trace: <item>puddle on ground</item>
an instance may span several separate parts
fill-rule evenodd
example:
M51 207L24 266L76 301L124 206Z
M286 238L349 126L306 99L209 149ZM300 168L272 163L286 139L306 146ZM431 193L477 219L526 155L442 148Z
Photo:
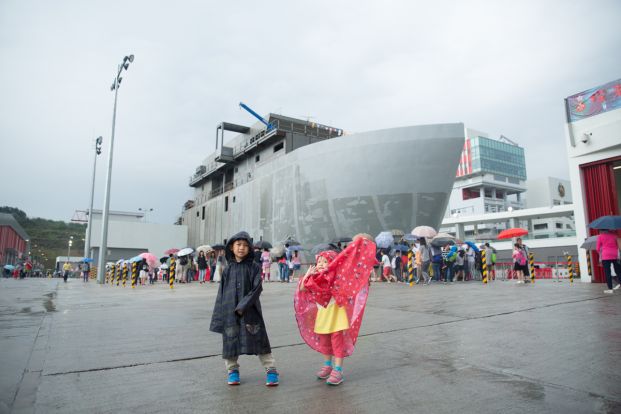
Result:
M43 305L47 312L55 312L56 310L55 304L54 304L53 300L56 296L56 292L53 292L43 295L48 298L43 301Z

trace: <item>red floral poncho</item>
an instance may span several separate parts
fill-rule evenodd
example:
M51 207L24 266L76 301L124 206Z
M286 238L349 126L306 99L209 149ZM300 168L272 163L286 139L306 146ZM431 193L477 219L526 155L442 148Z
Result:
M319 335L314 332L315 321L317 314L317 304L326 307L333 297L337 305L345 308L349 322L349 326L344 335L344 346L345 356L350 356L353 352L360 328L369 290L369 277L375 263L376 248L375 243L364 238L358 238L348 246L329 263L328 268L324 271L312 274L304 282L305 291L299 291L300 284L304 278L300 278L294 298L294 308L300 333L305 342L313 349L324 354L330 351L323 348L319 339ZM321 255L330 261L332 252L323 252Z

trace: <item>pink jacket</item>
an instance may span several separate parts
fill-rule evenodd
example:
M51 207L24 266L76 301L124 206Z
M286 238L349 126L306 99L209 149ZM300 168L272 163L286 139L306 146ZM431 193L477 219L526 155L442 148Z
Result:
M601 256L601 260L616 260L618 257L618 252L619 248L617 242L617 238L616 234L612 233L603 233L598 236L597 240L596 249Z

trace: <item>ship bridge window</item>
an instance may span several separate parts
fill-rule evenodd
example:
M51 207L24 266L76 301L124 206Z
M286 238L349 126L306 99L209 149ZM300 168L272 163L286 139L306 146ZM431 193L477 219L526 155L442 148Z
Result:
M284 147L284 142L282 142L274 146L273 153L274 151L274 153L283 149Z
M228 211L229 203L229 197L227 196L225 196L224 211L226 212Z

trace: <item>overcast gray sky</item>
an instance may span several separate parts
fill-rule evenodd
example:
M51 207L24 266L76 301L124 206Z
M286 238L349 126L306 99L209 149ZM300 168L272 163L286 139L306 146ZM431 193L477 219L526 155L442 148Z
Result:
M117 65L126 54L135 53L135 61L125 74L119 96L112 182L111 209L120 210L155 209L148 221L172 223L191 194L188 177L214 147L216 125L222 121L250 124L255 120L237 106L241 100L262 114L272 112L306 118L354 132L397 126L460 121L495 138L503 134L525 147L528 178L551 176L567 178L563 99L570 95L621 77L621 1L384 1L369 2L353 1L61 1L0 0L0 205L18 206L32 216L69 220L75 210L88 208L94 137L104 136L104 151L98 160L95 207L101 209L114 94L109 90Z

